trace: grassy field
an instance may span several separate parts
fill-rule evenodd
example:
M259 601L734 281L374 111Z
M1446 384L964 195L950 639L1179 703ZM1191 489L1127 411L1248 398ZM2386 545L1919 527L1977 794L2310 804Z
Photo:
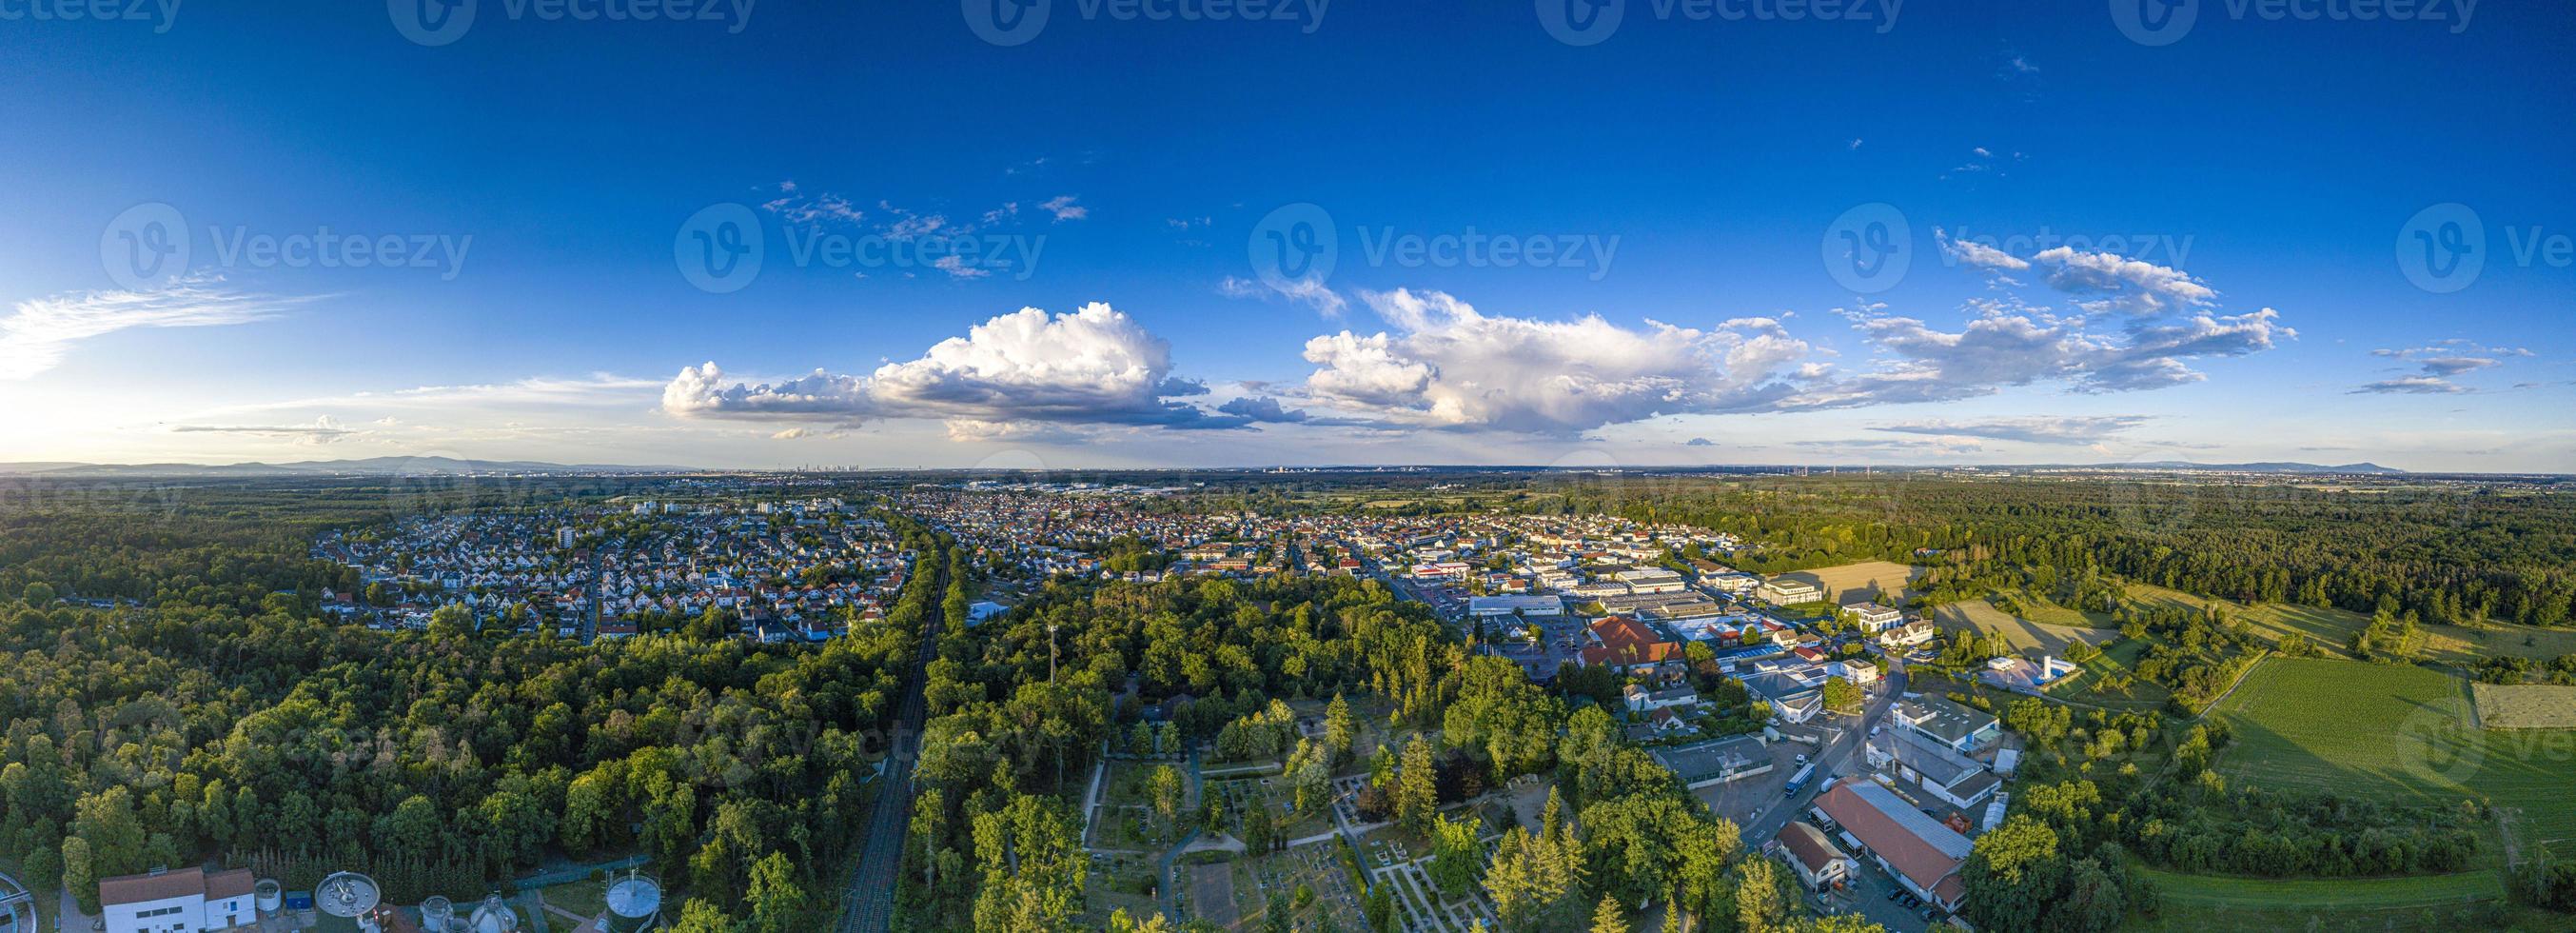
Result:
M2159 684L2137 678L2130 672L2149 644L2145 640L2122 639L2102 647L2103 653L2083 665L2084 674L2063 681L2048 691L2051 695L2072 701L2119 708L2150 709L2162 707L2171 698L2171 691Z
M2480 725L2489 729L2576 729L2576 686L2546 685L2503 685L2472 683L2472 688Z
M2174 604L2203 607L2215 604L2224 607L2232 618L2242 619L2265 637L2276 641L2290 632L2301 632L2328 655L2347 658L2352 637L2368 625L2368 616L2343 610L2273 604L2252 606L2204 598L2160 587L2133 583L2128 592L2133 599L2153 604ZM2555 657L2576 651L2576 629L2547 629L2525 626L2497 625L2484 628L2428 626L2425 658L2447 664L2467 664L2488 656Z
M2328 659L2275 658L2264 662L2211 713L2234 729L2234 744L2224 753L2219 769L2232 780L2263 786L2297 787L2399 801L2442 802L2475 795L2499 809L2507 858L2522 859L2531 847L2544 846L2561 857L2576 856L2576 808L2565 803L2576 796L2576 732L2557 730L2482 731L2469 725L2470 698L2461 678L2426 668L2376 665Z
M2013 617L1987 601L1966 601L1941 606L1934 611L1934 619L1946 632L1972 628L1990 634L2001 634L2017 648L2040 650L2052 655L2063 656L2067 644L2074 640L2082 640L2099 646L2119 637L2115 630L2082 626L2054 625Z
M2383 879L2285 880L2188 875L2139 866L2132 868L2155 882L2163 906L2158 919L2132 921L2131 929L2184 931L2367 930L2471 929L2481 925L2482 910L2465 907L2505 897L2503 877L2494 871Z
M1780 574L1782 578L1814 584L1825 591L1829 601L1839 604L1871 601L1878 593L1893 591L1899 604L1912 597L1911 581L1922 572L1921 568L1885 561L1859 563Z

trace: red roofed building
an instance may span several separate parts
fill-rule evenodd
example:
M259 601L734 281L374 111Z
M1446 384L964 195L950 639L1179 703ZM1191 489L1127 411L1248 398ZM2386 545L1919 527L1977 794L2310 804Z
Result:
M1916 809L1884 787L1865 781L1842 781L1817 800L1815 808L1839 826L1843 837L1897 878L1908 891L1955 913L1965 893L1960 871L1972 845L1966 837Z
M1650 627L1632 618L1624 616L1609 616L1593 623L1589 629L1596 645L1583 649L1578 655L1584 666L1606 665L1627 673L1641 673L1666 663L1679 663L1684 659L1682 643L1665 638Z

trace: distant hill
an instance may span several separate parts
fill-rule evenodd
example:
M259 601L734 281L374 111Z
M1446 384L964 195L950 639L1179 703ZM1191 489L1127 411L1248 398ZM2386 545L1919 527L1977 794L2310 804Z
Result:
M2294 462L2270 462L2227 464L2201 464L2184 461L2155 462L2097 465L2096 469L2119 469L2165 471L2199 471L2316 474L2368 474L2389 475L2402 474L2406 471L2366 462L2341 465L2323 465Z
M645 466L602 464L560 464L530 461L484 461L434 457L388 457L272 463L253 462L215 465L168 463L145 464L31 463L0 463L0 474L69 478L109 478L127 476L188 477L368 476L556 473L583 474L691 472L696 468L673 466Z

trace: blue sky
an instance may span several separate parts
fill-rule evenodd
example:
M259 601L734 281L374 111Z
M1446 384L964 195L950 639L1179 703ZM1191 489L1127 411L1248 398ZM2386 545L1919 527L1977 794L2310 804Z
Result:
M1552 35L1549 3L1291 5L1289 21L1209 21L1200 2L1132 6L1052 0L1036 33L979 36L976 3L714 5L712 21L635 21L636 0L478 1L460 31L413 42L415 0L306 9L198 0L99 22L45 1L0 4L0 178L0 429L24 444L7 460L218 461L421 455L717 465L1108 465L1386 462L1603 464L2372 460L2416 470L2566 470L2576 461L2570 248L2576 217L2566 5L2431 7L2432 20L2350 20L2347 6L2197 4L2182 30L2135 39L2098 3L2042 15L2014 3L1862 5L1858 21L1781 20L1779 3L1725 2L1705 21L1653 0L1626 0L1608 33ZM691 218L737 204L761 240L759 271L707 291ZM1334 241L1329 276L1281 273L1276 244L1303 224ZM135 249L156 219L186 232L186 263L142 272ZM295 252L328 230L399 261L355 269ZM1903 275L1856 275L1873 243L1901 251ZM1543 263L1471 243L1470 232L1560 252ZM810 241L875 258L828 262Z

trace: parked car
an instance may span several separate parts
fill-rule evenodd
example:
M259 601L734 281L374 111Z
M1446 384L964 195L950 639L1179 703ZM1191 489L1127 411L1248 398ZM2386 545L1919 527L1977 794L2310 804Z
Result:
M1809 755L1802 753L1796 755L1795 759L1796 763L1803 765L1809 763Z

